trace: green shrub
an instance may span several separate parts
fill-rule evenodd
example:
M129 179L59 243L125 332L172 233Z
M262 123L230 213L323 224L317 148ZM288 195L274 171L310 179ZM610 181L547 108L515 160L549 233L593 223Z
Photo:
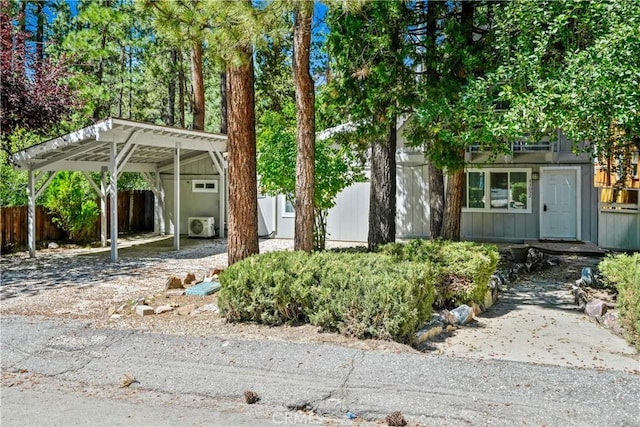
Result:
M313 288L318 286L314 270L309 262L310 255L300 251L293 252L273 252L252 256L234 264L225 270L220 279L222 286L219 295L219 304L229 321L254 321L270 325L309 321L305 312L311 304L310 297Z
M315 304L309 314L311 323L329 330L337 330L346 335L365 338L393 339L404 342L411 342L418 327L431 317L434 279L433 269L428 266L407 262L398 262L385 255L368 253L354 254L318 253L312 258L319 267L321 288L314 290Z
M94 193L85 177L80 172L58 172L48 188L44 206L54 215L53 222L66 232L73 241L82 242L91 239L99 214L99 210L94 199Z
M414 239L405 244L393 243L381 246L380 251L390 255L400 261L412 261L420 263L430 263L436 266L438 278L436 286L435 306L440 307L453 307L461 304L482 303L488 288L489 279L496 269L499 259L498 249L492 245L483 245L471 242L453 242L442 240L432 240Z
M609 256L599 263L598 269L602 274L606 285L616 289L618 293L616 304L620 314L622 325L628 333L628 338L640 351L640 253L635 253L631 255L621 254L613 256Z
M299 252L276 252L253 256L232 265L220 277L222 288L219 295L219 305L229 321L253 321L273 325L296 322L309 322L328 330L337 330L344 334L361 338L393 339L404 342L411 342L418 327L430 318L435 274L429 265L397 261L385 255L366 253L353 254L324 252L310 255Z

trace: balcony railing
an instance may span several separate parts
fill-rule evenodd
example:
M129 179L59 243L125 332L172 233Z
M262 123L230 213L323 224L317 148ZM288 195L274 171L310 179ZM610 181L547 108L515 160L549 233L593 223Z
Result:
M511 151L514 153L528 153L551 152L557 152L557 143L554 141L544 141L533 143L525 141L516 141L511 143ZM480 153L487 152L489 151L484 149L480 144L475 144L467 147L467 152L472 153Z

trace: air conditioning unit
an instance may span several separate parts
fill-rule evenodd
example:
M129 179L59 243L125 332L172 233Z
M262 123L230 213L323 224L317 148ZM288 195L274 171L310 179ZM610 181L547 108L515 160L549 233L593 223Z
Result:
M188 217L188 237L204 237L206 238L215 236L215 222L214 217Z

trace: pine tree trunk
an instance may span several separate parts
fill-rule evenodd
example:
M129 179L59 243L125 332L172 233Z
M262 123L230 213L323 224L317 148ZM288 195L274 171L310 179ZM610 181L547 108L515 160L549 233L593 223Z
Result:
M444 223L442 235L445 239L459 241L460 239L460 233L461 211L464 180L464 171L459 171L448 175L446 205L444 213Z
M310 74L310 50L312 9L301 7L295 13L293 64L293 75L295 87L297 131L296 181L295 202L295 222L294 249L309 252L313 251L314 203L315 175L315 124L314 83Z
M227 103L226 80L226 73L223 71L220 75L220 108L221 110L220 133L227 134Z
M193 109L193 130L204 130L205 118L205 92L203 76L203 50L201 42L195 42L192 47L191 56L191 62L192 84L194 100Z
M240 66L229 65L227 69L228 125L228 182L229 186L228 261L229 265L259 252L258 237L256 154L253 67L251 49L245 48L242 52L246 63Z
M430 234L432 240L442 236L442 230L443 224L445 196L444 179L443 171L432 164L430 164L428 174L429 172L429 203L430 211L429 215L430 221Z
M396 225L396 164L395 160L396 142L396 120L389 125L389 136L387 141L374 141L372 145L370 191L368 247L372 252L378 245L395 241Z
M179 106L180 128L186 128L185 111L185 90L186 82L183 65L183 57L182 52L178 50L177 53L178 61L179 65L178 70L178 102Z
M126 69L126 57L125 46L121 46L120 59L121 60L120 67L120 83L118 93L118 103L117 112L118 110L117 117L123 117L124 90L124 81Z
M446 203L444 214L443 238L451 240L460 241L461 216L462 200L464 190L464 183L465 173L463 168L462 170L450 172L448 176ZM466 44L470 49L473 45L474 25L474 15L476 6L476 2L472 1L462 2L460 18L460 23L464 30L464 35ZM467 73L462 64L456 73L460 79L464 79ZM464 151L460 151L459 156L464 157Z
M170 53L171 70L169 79L168 83L167 116L165 119L165 123L170 126L174 126L175 122L175 109L176 87L176 79L174 73L177 68L177 53L173 48Z

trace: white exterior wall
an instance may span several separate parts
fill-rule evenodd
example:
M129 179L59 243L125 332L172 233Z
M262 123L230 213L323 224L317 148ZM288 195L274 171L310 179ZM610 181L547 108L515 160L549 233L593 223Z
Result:
M421 164L402 164L397 166L397 183L396 202L397 206L396 229L397 238L429 237L428 166ZM367 181L353 184L338 194L336 204L329 212L327 219L327 240L366 242L368 237L368 227L370 188L370 183ZM278 196L274 201L277 220L277 238L294 238L294 218L284 212L284 196Z
M204 159L199 161L181 166L180 170L181 174L180 179L180 233L185 235L188 234L188 217L215 217L215 228L218 230L221 223L220 219L219 204L221 192L220 184L221 183L219 174L214 174L215 169L210 159ZM166 209L165 220L165 228L169 234L173 234L173 213L174 199L173 172L161 173L162 182L165 190ZM194 179L197 180L216 180L218 183L218 193L192 192L192 183Z

